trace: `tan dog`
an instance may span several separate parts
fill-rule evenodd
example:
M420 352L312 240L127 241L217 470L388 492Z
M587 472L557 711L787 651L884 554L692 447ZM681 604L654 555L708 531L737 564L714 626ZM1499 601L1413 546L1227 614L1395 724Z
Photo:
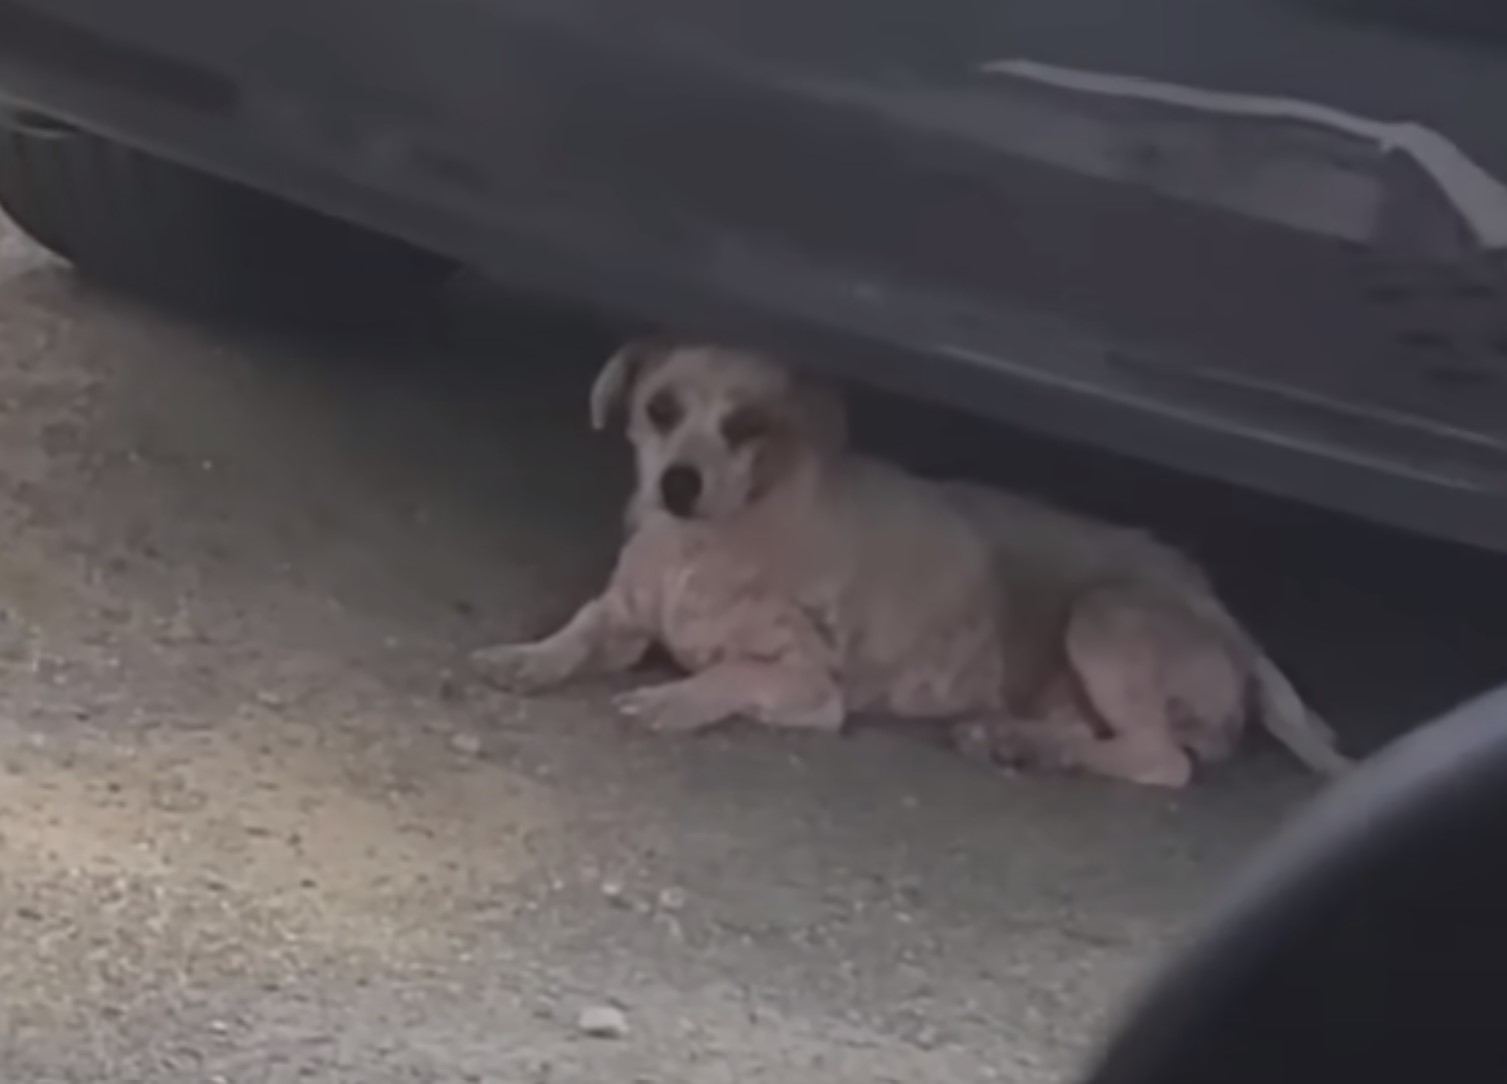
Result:
M1177 787L1189 782L1194 764L1230 755L1251 710L1310 768L1332 773L1346 766L1329 732L1217 600L1192 564L1143 534L1099 524L982 487L934 484L846 451L843 404L834 392L751 352L642 341L625 347L608 363L591 392L591 420L600 429L625 405L639 483L629 508L629 536L607 589L543 642L479 651L475 663L495 682L514 691L540 690L585 675L627 671L656 643L668 651L689 676L622 695L617 707L656 730L693 730L740 716L775 726L835 730L853 713L948 721L965 750L1002 761Z

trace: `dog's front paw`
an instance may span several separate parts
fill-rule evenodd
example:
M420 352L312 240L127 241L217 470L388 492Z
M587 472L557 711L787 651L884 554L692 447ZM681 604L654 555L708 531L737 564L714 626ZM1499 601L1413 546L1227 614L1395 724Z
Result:
M473 668L489 683L504 690L517 693L529 693L538 692L560 684L568 676L557 655L547 647L535 644L499 645L474 652L470 659Z
M673 685L638 689L615 696L612 705L620 715L652 731L664 733L681 733L699 731L722 721L725 716L720 712L709 710L706 704L686 695Z

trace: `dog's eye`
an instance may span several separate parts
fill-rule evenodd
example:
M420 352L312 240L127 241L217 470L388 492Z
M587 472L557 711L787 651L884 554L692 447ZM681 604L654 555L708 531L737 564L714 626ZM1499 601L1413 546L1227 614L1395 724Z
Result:
M721 426L722 435L728 445L734 447L746 444L765 436L772 427L770 418L762 412L753 409L743 408L732 412L723 419Z
M681 405L674 395L662 390L651 398L646 407L646 414L652 426L661 433L667 433L678 425L682 416Z

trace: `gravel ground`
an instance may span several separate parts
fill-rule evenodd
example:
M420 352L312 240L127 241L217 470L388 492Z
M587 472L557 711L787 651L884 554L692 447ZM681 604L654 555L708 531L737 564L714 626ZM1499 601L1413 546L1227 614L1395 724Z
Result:
M593 588L611 557L625 475L620 447L586 433L582 390L606 342L591 324L460 289L437 320L362 341L318 341L181 321L90 290L0 227L0 1032L0 1077L20 1081L633 1082L1044 1082L1068 1079L1125 995L1241 858L1314 790L1280 753L1262 748L1181 797L1080 782L1002 778L892 733L837 740L735 730L695 740L647 739L615 724L596 691L527 702L477 691L457 668L468 648L542 630ZM1087 506L1149 519L1204 554L1253 623L1359 745L1503 676L1504 587L1499 563L939 419L918 409L875 401L864 416L871 439L928 467L968 467Z

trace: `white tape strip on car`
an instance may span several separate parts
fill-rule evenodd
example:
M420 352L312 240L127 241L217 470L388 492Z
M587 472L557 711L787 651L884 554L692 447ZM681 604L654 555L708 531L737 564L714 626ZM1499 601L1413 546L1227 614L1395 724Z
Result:
M1507 247L1507 187L1438 132L1417 123L1376 121L1318 104L1295 99L1201 89L1142 78L1074 69L1025 59L989 61L980 70L988 75L1013 77L1063 89L1122 99L1133 99L1227 116L1308 124L1369 141L1384 153L1405 153L1434 181L1481 245L1490 248Z

